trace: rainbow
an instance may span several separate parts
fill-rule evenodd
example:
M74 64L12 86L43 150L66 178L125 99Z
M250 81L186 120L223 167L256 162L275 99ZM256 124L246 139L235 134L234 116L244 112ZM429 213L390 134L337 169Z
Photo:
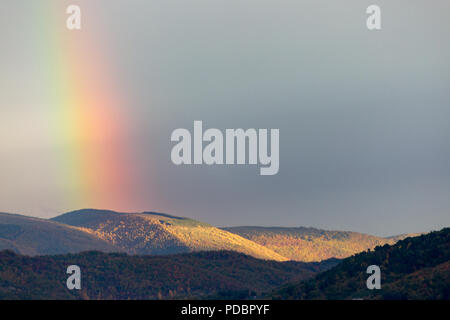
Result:
M111 53L103 42L104 37L99 33L100 27L90 20L89 31L83 30L70 31L65 28L65 3L50 1L45 5L39 4L40 18L44 17L38 38L47 40L39 46L44 49L40 52L49 71L45 80L48 96L48 119L51 132L58 147L58 176L61 180L60 184L64 186L61 194L70 208L91 207L124 210L134 209L136 204L133 173L132 140L129 133L132 124L125 109L131 100L118 82L119 77L112 64L107 61L111 58ZM81 8L86 10L87 3Z

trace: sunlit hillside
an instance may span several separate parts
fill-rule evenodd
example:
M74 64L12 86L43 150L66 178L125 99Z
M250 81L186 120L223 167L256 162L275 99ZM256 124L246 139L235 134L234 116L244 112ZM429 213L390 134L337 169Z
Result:
M287 261L287 258L261 245L240 236L204 223L199 222L191 219L149 212L145 213L120 213L112 211L86 209L68 213L57 217L52 220L74 226L82 230L98 237L129 253L142 254L163 254L210 250L230 250L240 252L257 258L280 261Z
M126 252L130 254L169 254L200 251L219 250L228 250L242 253L261 259L281 261L292 260L308 262L320 261L332 258L344 258L380 245L393 244L407 235L384 238L354 232L328 231L311 228L249 227L218 228L211 225L188 218L172 216L167 214L150 212L136 213L123 213L106 210L83 209L61 215L50 220L0 213L0 249L10 249L23 254L33 255L78 252L90 250L97 250L107 252Z
M369 235L355 232L337 231L331 231L302 227L294 228L270 227L232 227L223 229L246 238L266 247L271 249L279 254L292 260L309 262L314 261L319 261L331 258L345 258L368 249L372 249L377 246L387 244L393 244L402 239L410 235L404 235L386 238Z

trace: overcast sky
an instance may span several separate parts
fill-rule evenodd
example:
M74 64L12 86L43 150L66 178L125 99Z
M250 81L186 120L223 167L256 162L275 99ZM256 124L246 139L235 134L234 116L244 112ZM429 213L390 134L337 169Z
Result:
M44 22L71 42L71 32L64 29L65 12L55 8L56 1L41 1L36 5L27 0L2 0L0 6L0 210L49 218L66 211L86 207L125 210L152 210L190 217L220 226L251 225L303 226L356 231L384 235L439 229L450 224L450 33L450 2L446 0L374 1L382 8L382 31L368 31L365 24L367 6L375 2L366 0L328 1L247 0L57 1L82 7L82 29L76 37L88 37L93 41L97 56L109 61L108 75L120 86L126 97L120 106L127 117L127 128L136 192L134 201L117 208L105 201L72 202L68 184L55 173L55 155L63 152L64 142L49 138L49 123L48 100L42 92L54 85L40 76L49 72L50 56L62 50L41 27ZM177 128L192 129L194 120L203 120L205 128L280 128L280 172L274 176L260 176L257 166L174 166L170 160L170 133Z

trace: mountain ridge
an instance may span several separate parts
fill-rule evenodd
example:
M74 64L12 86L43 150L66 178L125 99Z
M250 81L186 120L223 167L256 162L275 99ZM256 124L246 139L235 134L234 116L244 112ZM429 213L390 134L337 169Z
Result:
M150 212L134 213L126 213L107 210L84 209L70 212L53 218L51 220L71 225L111 243L125 251L132 254L164 254L214 250L231 250L244 253L257 258L280 261L289 260L265 247L237 235L215 227L211 225L188 218Z
M235 233L250 240L267 247L280 254L292 260L309 262L325 260L331 258L345 258L362 251L375 248L377 246L388 244L393 244L399 240L412 236L416 236L419 234L409 234L397 235L389 237L379 237L362 233L350 231L324 230L311 227L270 227L248 226L233 227L221 228L224 230Z
M335 231L323 230L311 227L267 227L249 226L218 228L207 223L188 218L150 211L138 212L120 212L111 210L91 209L82 209L68 212L49 219L44 219L11 214L0 214L0 249L11 249L18 253L31 255L67 253L95 250L110 252L126 252L130 254L172 254L198 251L221 250L230 250L243 253L261 259L281 261L291 260L307 262L321 261L331 258L343 258L379 245L392 244L406 235L383 238L350 231ZM29 231L29 235L18 240L14 238L23 228L22 223ZM10 224L5 217L15 217L16 222ZM49 241L50 236L53 240Z
M0 212L0 250L5 249L9 249L22 254L31 255L47 254L74 253L89 250L97 250L106 252L121 251L107 242L106 242L76 228L61 224L57 222L39 218Z

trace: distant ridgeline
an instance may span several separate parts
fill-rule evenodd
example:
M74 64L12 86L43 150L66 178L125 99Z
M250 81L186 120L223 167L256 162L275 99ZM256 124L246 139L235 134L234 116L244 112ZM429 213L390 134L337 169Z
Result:
M236 227L224 228L224 230L234 233L268 248L281 255L291 260L308 262L325 260L331 258L345 258L357 253L386 244L393 244L400 240L410 236L415 236L419 234L408 234L384 238L355 232L322 230L314 228L300 227L286 228L288 227Z
M279 261L293 260L307 262L320 261L332 258L344 258L379 245L392 244L408 235L386 238L378 237L354 232L322 230L302 227L292 228L268 227L244 227L220 228L188 218L153 212L131 213L124 213L107 210L84 209L67 213L49 220L4 213L0 213L0 250L8 249L21 254L32 255L73 253L92 250L107 252L124 252L130 254L169 254L215 250L229 250L243 253L258 258Z
M275 299L404 299L450 299L450 228L445 228L440 231L402 240L392 246L386 245L377 248L373 251L364 252L345 259L335 267L318 275L313 279L288 285L272 293L271 297ZM367 275L366 268L370 265L378 265L381 270L381 290L368 290L366 284Z

